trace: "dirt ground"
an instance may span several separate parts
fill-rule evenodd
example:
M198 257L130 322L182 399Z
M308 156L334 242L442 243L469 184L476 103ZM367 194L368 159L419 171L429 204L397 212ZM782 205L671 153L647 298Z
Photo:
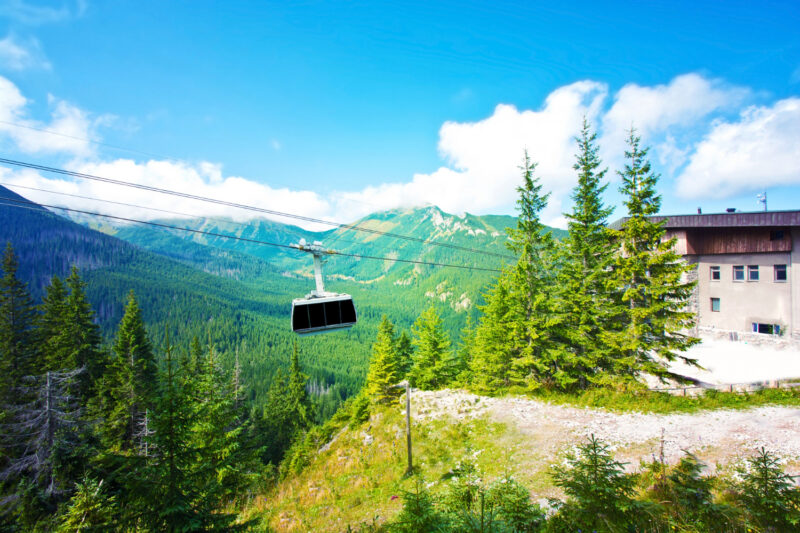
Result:
M412 391L412 417L435 418L449 416L459 419L485 417L491 421L503 422L519 433L522 446L530 453L551 461L563 450L582 441L591 434L612 445L617 459L630 462L631 469L637 468L640 460L659 456L663 430L665 459L673 464L687 451L691 451L713 468L738 463L762 446L776 454L784 461L787 472L795 475L800 474L800 408L768 406L744 410L718 410L687 414L671 414L613 413L605 410L562 406L525 398L488 398L460 391Z

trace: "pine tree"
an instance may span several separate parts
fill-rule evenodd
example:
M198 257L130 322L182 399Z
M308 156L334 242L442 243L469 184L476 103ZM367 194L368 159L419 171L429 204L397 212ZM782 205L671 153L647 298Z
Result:
M405 379L410 371L413 359L413 355L414 349L411 338L407 331L403 329L397 339L396 347L398 364L397 367L397 376L399 380Z
M422 389L433 390L443 387L453 380L457 367L456 362L450 350L450 341L442 326L441 319L435 308L431 306L419 316L412 328L413 342L415 349L413 363L409 376L412 385Z
M158 452L156 458L148 464L146 475L148 484L138 487L136 507L142 511L142 519L151 530L166 531L189 531L202 529L208 510L199 508L196 499L196 486L199 480L194 476L197 452L191 430L196 422L196 412L192 403L191 389L185 371L187 365L181 365L173 354L173 349L167 340L164 361L164 368L159 378L159 390L158 399L153 410L153 434L150 438L151 444Z
M684 263L674 249L676 239L664 239L664 221L654 221L651 217L659 212L661 200L655 189L660 176L653 172L647 157L648 148L640 148L640 137L631 129L627 142L625 171L618 173L622 179L620 190L626 197L625 204L628 214L619 236L623 248L615 259L613 280L617 296L615 335L607 335L614 353L612 373L632 378L640 371L663 377L666 372L666 362L679 358L690 364L696 364L695 360L679 355L700 340L683 333L694 324L694 315L685 307L695 284L684 281L684 275L693 268Z
M519 195L517 202L518 212L517 228L509 230L509 248L519 255L519 260L510 273L509 295L513 320L511 324L514 354L510 376L511 383L536 389L542 382L548 386L564 386L572 379L564 373L553 347L551 331L554 326L555 314L553 307L554 297L554 274L557 270L554 260L555 242L539 217L547 204L549 193L544 194L539 179L535 175L536 164L531 161L526 150L521 168L523 176L523 185L517 188Z
M113 349L115 356L109 367L104 383L105 389L100 399L103 418L102 433L107 446L115 451L136 452L141 449L142 442L137 442L136 436L140 431L140 425L148 410L153 405L157 374L154 356L134 293L131 291Z
M481 308L482 314L476 330L474 353L470 365L473 385L482 392L493 392L511 385L512 363L516 354L512 329L513 318L509 284L512 278L506 270L498 279L486 296L487 304Z
M17 278L18 261L9 242L3 255L2 266L3 275L0 279L0 378L2 385L2 401L7 402L14 400L12 389L23 377L38 374L38 358L35 326L36 311L25 284Z
M196 492L202 507L213 509L230 500L246 484L249 474L248 469L253 469L253 458L242 445L246 430L244 422L239 415L236 399L237 391L222 369L214 345L209 345L204 359L200 359L199 374L195 379L188 372L184 378L187 390L192 394L195 424L192 428L192 436L197 455L195 466L197 483ZM193 365L190 359L189 368Z
M603 332L609 325L608 309L612 306L608 273L617 249L612 233L607 227L607 221L613 210L603 205L602 196L609 184L602 184L606 170L599 170L601 164L596 143L597 134L591 131L588 122L584 119L580 136L576 138L578 146L574 168L578 173L578 182L572 194L574 205L571 213L567 214L569 233L561 248L562 258L557 280L557 302L561 319L555 331L559 345L562 367L577 380L576 385L583 389L591 382L600 382L605 378L597 372L603 365L608 352L603 342Z
M59 277L53 276L51 283L47 286L45 295L39 308L40 312L37 323L39 338L42 348L42 356L46 370L56 371L65 369L70 362L72 340L69 338L68 317L68 292L66 287Z
M96 384L100 383L107 362L105 356L100 348L101 340L100 329L94 321L94 314L85 292L86 284L81 279L77 268L73 266L70 274L66 280L66 284L70 292L67 300L66 321L66 336L70 341L70 351L67 361L64 365L65 368L81 368L85 370L81 375L78 386L78 393L84 404L93 396L96 390Z
M293 344L293 352L290 365L289 384L289 389L291 408L295 415L298 429L304 430L311 426L313 419L312 405L307 390L308 376L303 373L299 363L299 354L296 340Z
M367 376L365 389L369 397L378 402L387 402L399 395L399 389L391 388L400 381L399 377L398 364L397 340L394 331L394 326L384 314L379 326L376 340L372 347L372 356Z

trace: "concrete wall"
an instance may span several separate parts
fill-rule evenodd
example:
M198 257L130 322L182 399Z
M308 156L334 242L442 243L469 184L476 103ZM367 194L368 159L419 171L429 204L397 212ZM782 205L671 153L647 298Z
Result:
M793 244L790 260L788 276L791 284L791 300L792 336L796 339L800 340L800 228L793 228L792 232Z
M693 262L697 263L698 284L697 295L699 311L699 326L746 332L752 331L752 322L780 324L786 335L800 335L800 325L798 321L798 302L800 298L800 276L794 267L799 261L797 240L791 253L736 254L690 256ZM747 278L747 265L759 265L759 281L733 281L733 265L745 265L745 278ZM788 269L786 282L774 282L774 264L786 264ZM712 265L720 267L721 281L710 281L710 269ZM711 298L720 298L720 312L711 312Z

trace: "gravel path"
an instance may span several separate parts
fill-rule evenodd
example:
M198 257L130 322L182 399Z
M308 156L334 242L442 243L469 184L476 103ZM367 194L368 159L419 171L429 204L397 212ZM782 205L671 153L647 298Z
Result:
M520 397L498 398L483 397L460 391L412 391L413 416L424 418L448 416L458 419L466 419L487 416L489 420L504 422L523 435L523 443L533 452L550 456L567 446L584 440L590 433L612 445L620 459L631 461L658 455L663 428L665 440L664 449L667 462L675 462L684 454L683 450L692 451L709 464L725 464L750 455L762 445L787 461L787 472L800 474L800 408L766 406L745 410L718 410L687 414L671 414L613 413L605 410L562 406Z

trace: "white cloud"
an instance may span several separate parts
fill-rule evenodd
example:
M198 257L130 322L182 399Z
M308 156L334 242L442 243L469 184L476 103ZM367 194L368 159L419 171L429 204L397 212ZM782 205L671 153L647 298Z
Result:
M521 111L510 105L499 104L491 116L481 121L469 123L446 122L440 130L439 153L451 165L427 174L415 174L411 182L379 185L350 195L353 199L383 208L413 205L434 204L449 212L461 213L465 211L483 213L511 207L517 197L516 188L521 182L519 166L526 147L531 158L538 163L537 173L546 191L553 191L549 205L543 217L549 223L560 219L562 203L575 181L573 169L574 137L578 133L584 114L591 121L595 121L607 92L606 85L591 81L581 81L557 89L548 96L542 109Z
M718 121L698 145L689 162L677 181L678 193L685 198L709 197L723 198L747 191L757 191L770 186L800 184L800 98L788 98L777 102L772 106L753 106L744 110L737 122Z
M751 93L747 89L729 86L718 80L709 80L694 72L674 77L668 85L642 86L633 83L624 86L615 94L613 106L602 117L602 136L600 143L604 159L610 163L618 163L624 153L627 133L633 125L647 143L659 142L660 135L672 130L680 130L697 124L714 112L735 108ZM674 136L665 146L672 154L687 150L678 148Z
M33 38L29 39L25 43L20 42L14 35L10 34L0 41L0 67L17 71L35 68L49 70L51 67L50 63L45 58L38 40Z
M0 134L11 140L19 150L29 154L54 154L59 153L86 158L94 153L94 148L88 140L95 136L94 129L105 121L106 117L92 118L88 113L69 103L48 95L48 103L51 113L50 123L30 119L27 108L29 102L14 84L0 75Z

